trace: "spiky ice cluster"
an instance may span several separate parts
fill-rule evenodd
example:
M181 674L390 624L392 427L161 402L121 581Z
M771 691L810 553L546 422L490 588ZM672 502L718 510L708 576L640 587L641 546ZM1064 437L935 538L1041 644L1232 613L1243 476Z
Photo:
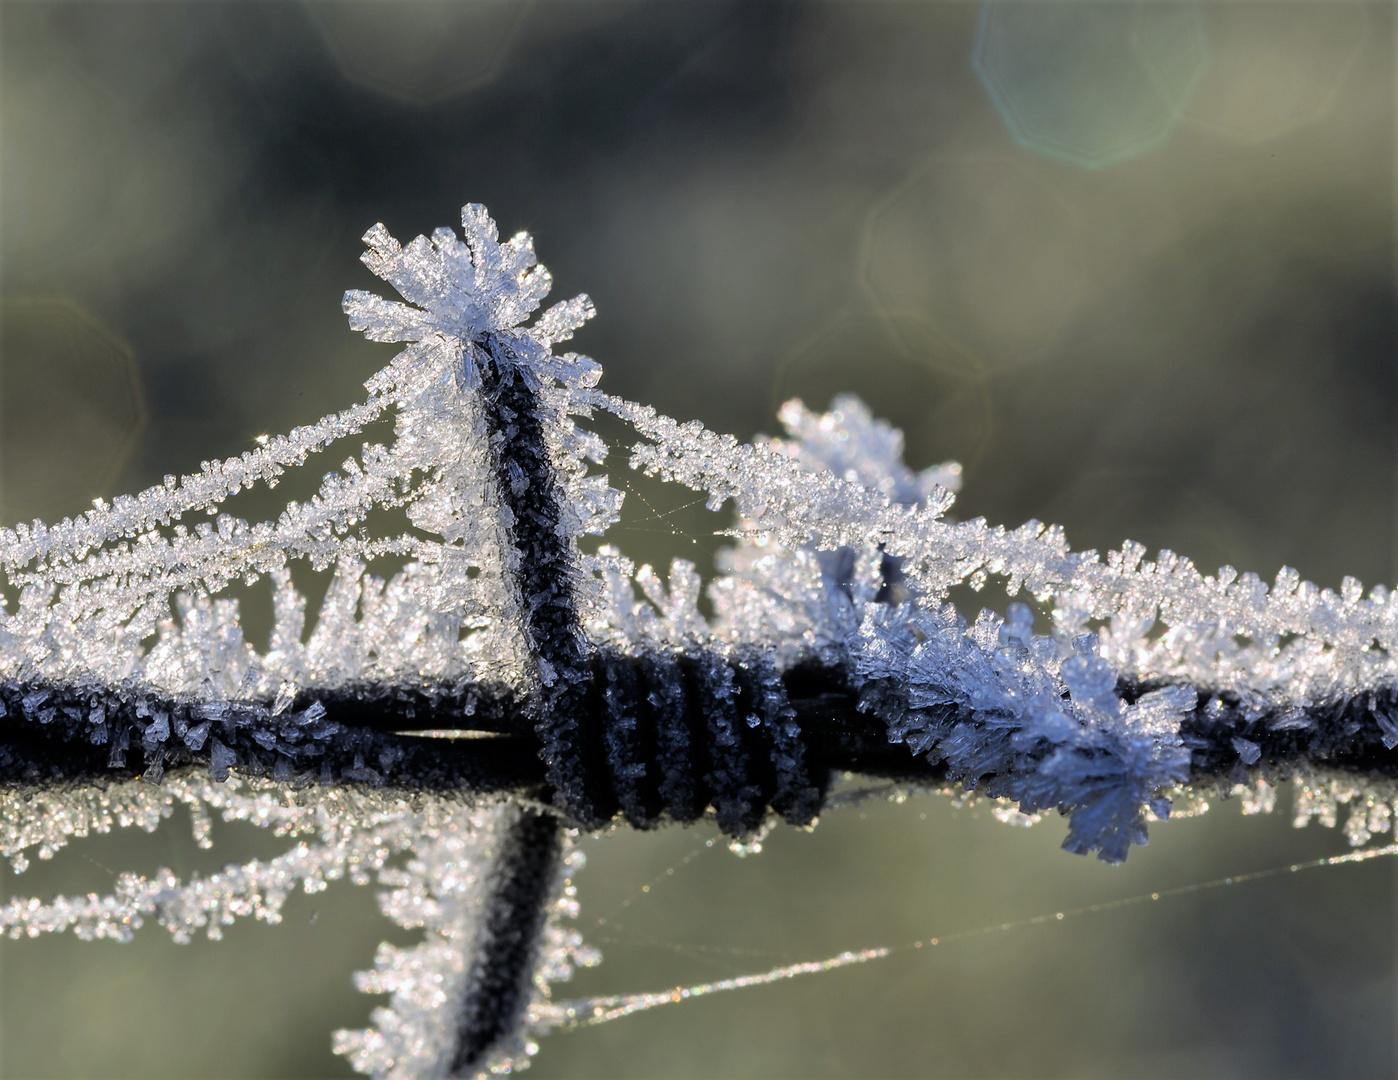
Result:
M36 850L40 859L49 859L72 839L132 826L152 832L181 805L189 812L198 845L212 847L212 820L247 822L298 840L285 853L270 860L257 860L184 881L165 868L149 876L123 872L112 893L56 898L46 903L16 899L0 910L0 930L15 938L68 929L84 940L105 939L126 940L148 920L165 928L177 941L188 941L198 932L217 940L226 926L243 916L278 923L286 900L297 889L314 894L341 877L367 885L394 855L412 848L424 836L450 827L457 808L441 800L427 800L419 809L371 790L328 790L323 794L292 794L276 782L229 779L221 783L195 775L168 778L158 787L136 781L115 782L102 790L41 794L21 807L29 794L6 788L0 794L0 850L18 873L28 866L26 851Z
M425 835L414 845L414 856L400 869L382 872L379 879L391 888L379 895L382 912L405 929L423 929L423 940L414 946L379 945L372 970L356 974L356 986L365 993L390 995L390 1005L374 1010L372 1028L335 1033L334 1046L358 1071L390 1080L415 1080L456 1075L453 1070L454 1038L472 993L470 956L489 945L485 938L491 931L485 910L496 860L500 855L508 826L521 811L508 807L458 817L449 828ZM528 975L529 997L518 1026L495 1044L477 1067L478 1073L507 1073L526 1068L537 1049L537 1037L548 1031L552 986L571 978L575 968L595 965L601 958L570 925L579 912L571 876L584 866L584 854L570 844L551 889L535 965Z
M1149 562L1132 542L1105 557L1070 551L1061 530L1031 522L1015 530L946 518L961 474L953 463L914 475L901 462L901 436L848 397L822 417L793 401L781 413L790 438L745 444L596 391L597 364L553 349L594 313L586 296L554 305L526 327L550 287L525 234L501 243L483 207L463 208L464 241L445 228L401 246L379 225L366 234L365 264L397 288L406 303L352 290L344 300L352 327L408 346L369 382L367 401L239 456L51 527L38 523L0 532L0 567L17 596L0 616L0 681L38 688L18 710L39 722L85 723L100 742L114 696L133 711L148 758L219 736L219 726L269 727L303 691L358 685L445 686L494 682L527 686L533 678L508 507L500 505L480 396L482 364L508 363L532 389L556 476L581 623L592 641L637 654L653 650L759 650L784 668L815 658L844 668L895 741L947 763L953 776L1038 810L1055 806L1075 814L1071 846L1120 858L1126 838L1142 839L1142 816L1189 767L1177 726L1197 705L1190 689L1234 693L1258 717L1395 685L1398 627L1387 590L1347 580L1337 595L1283 569L1274 587L1227 567L1208 577L1169 551ZM723 553L711 591L716 618L699 614L697 569L676 561L668 581L607 545L591 558L577 553L576 536L604 532L619 514L620 494L587 469L607 448L575 421L597 407L614 413L641 434L631 465L738 505L740 542ZM290 503L276 521L250 524L218 510L238 490L266 482L392 411L396 422L392 444L364 446L305 503ZM1034 634L1026 606L968 621L945 603L953 585L983 586L992 575L1051 609L1051 634ZM232 582L269 582L277 617L267 650L244 639L235 601L220 595ZM309 635L292 567L335 567L335 577ZM305 767L288 738L267 744L283 776ZM371 510L401 513L399 535L372 535L364 524ZM1128 702L1117 692L1124 683L1167 686ZM42 687L78 688L46 708ZM298 732L323 730L294 713Z
M499 451L504 416L487 415L490 380L520 379L536 417L558 502L557 533L585 650L606 647L608 679L656 656L654 701L685 709L678 657L691 659L705 699L733 712L711 735L736 747L734 671L762 671L776 759L801 786L801 735L782 698L780 673L811 661L841 671L890 740L945 766L948 778L1000 800L1017 821L1054 807L1071 815L1068 847L1119 861L1188 775L1192 755L1182 725L1208 721L1199 697L1228 694L1248 721L1304 730L1315 705L1392 691L1398 680L1398 615L1385 588L1321 590L1284 569L1272 587L1228 567L1206 576L1184 558L1129 543L1105 557L1070 551L1061 529L1032 522L1014 530L947 518L961 474L953 463L914 474L901 461L901 436L849 397L821 416L792 401L780 413L789 438L744 443L599 392L594 361L552 351L594 313L586 296L552 306L529 325L550 287L525 234L502 243L483 207L463 208L464 240L445 228L400 247L381 224L366 234L365 264L397 289L404 303L352 290L343 305L354 329L407 347L367 383L366 401L240 455L56 524L0 529L0 570L9 588L0 615L0 694L13 722L60 726L99 744L119 711L158 779L162 764L211 744L214 777L240 771L306 780L318 746L343 734L315 694L386 686L435 695L466 686L503 683L529 695L558 675L541 656L513 510L532 482ZM20 865L28 848L50 855L69 837L128 823L151 826L182 801L200 824L215 812L317 837L279 857L190 882L126 875L111 896L12 901L0 922L13 935L71 928L84 937L121 936L152 919L182 938L246 914L275 920L288 891L338 877L381 875L390 917L425 929L421 946L384 950L361 986L393 997L372 1031L341 1034L336 1045L361 1068L381 1075L435 1074L451 1067L443 1020L467 997L484 867L477 856L512 810L426 801L408 808L381 792L289 797L276 785L217 784L181 773L157 790L119 783L99 792L54 792L6 805L0 847ZM677 559L666 578L608 546L582 556L578 536L607 533L622 497L591 470L608 448L577 422L601 408L639 434L630 466L702 492L713 510L733 499L739 520L710 587L713 618L701 614L698 568ZM247 523L224 505L391 415L393 440L364 446L274 521ZM1337 802L1362 808L1352 840L1391 828L1391 791L1313 779L1302 816L1332 817ZM1037 633L1027 604L966 618L947 601L955 585L981 589L992 576L1050 611L1049 633ZM266 650L246 640L230 585L270 586L276 621ZM538 988L591 956L550 917L538 963ZM335 574L313 626L292 573L298 563ZM491 1062L512 1069L527 1062L525 1023ZM717 814L751 830L765 809L749 800ZM1258 744L1242 733L1232 740L1240 769L1258 762ZM635 781L623 724L607 745ZM1385 745L1398 745L1398 721L1377 711ZM609 683L605 703L623 721L626 702ZM565 916L572 905L563 884L551 912ZM340 778L374 778L357 764Z
M740 543L725 554L712 592L720 617L710 633L770 647L788 663L816 654L846 664L863 688L864 706L888 723L890 738L947 765L950 777L1018 802L1026 813L1055 807L1073 816L1067 847L1116 861L1145 837L1145 819L1168 812L1164 792L1187 777L1191 757L1179 730L1206 692L1214 706L1227 694L1243 718L1279 729L1315 729L1315 707L1365 697L1385 745L1396 745L1395 726L1374 693L1390 692L1398 678L1398 608L1383 585L1365 595L1358 581L1346 579L1339 593L1303 582L1294 570L1282 569L1273 588L1228 566L1209 576L1169 550L1148 561L1143 546L1129 542L1106 557L1070 551L1062 530L1032 521L1016 530L946 519L953 493L931 485L909 497L908 473L867 432L868 418L843 406L819 421L792 404L786 414L801 443L744 444L618 399L594 395L589 399L629 421L646 440L633 451L632 466L703 492L714 507L731 498L738 506ZM982 589L995 576L1011 596L1023 591L1051 612L1051 634L1034 635L1032 611L1013 603L1004 617L984 609L971 624L945 601L954 585ZM1257 761L1256 746L1240 738L1237 760L1246 767ZM1158 689L1124 698L1124 686Z
M95 507L78 518L0 530L0 572L8 586L0 614L0 688L15 687L25 719L85 725L93 743L106 741L108 716L120 709L133 719L148 759L205 746L205 719L240 728L276 727L296 695L356 685L439 687L526 681L528 666L503 534L509 518L494 494L473 359L486 335L509 340L518 370L536 387L566 512L560 523L570 544L578 534L603 531L616 518L621 496L586 468L606 452L599 438L573 424L571 392L596 380L597 366L582 356L551 352L594 312L585 295L555 305L524 327L550 285L525 234L500 244L483 207L464 208L465 244L445 229L400 249L380 224L366 235L365 262L423 308L350 292L344 302L352 323L376 339L412 343L369 381L366 401L222 462L204 462L201 471ZM391 444L366 444L325 479L312 499L288 503L276 520L251 524L222 509L238 492L258 485L275 486L284 473L392 413L395 420ZM272 590L275 621L266 650L247 641L229 585L260 583ZM297 563L335 574L308 634L305 598L292 577ZM398 534L370 530L370 514L397 514ZM259 765L270 770L286 754L275 750ZM307 766L293 757L285 762L295 772Z
M337 880L385 886L379 901L385 914L403 927L424 929L423 941L407 947L380 945L373 970L359 975L355 985L368 994L391 994L391 1006L374 1012L374 1029L336 1032L334 1047L363 1072L399 1079L449 1076L456 1016L463 1008L470 957L484 944L487 891L481 887L499 867L501 836L522 811L508 804L472 807L452 798L417 796L411 802L369 789L314 789L294 794L275 782L181 776L156 787L139 781L114 782L105 789L46 795L0 789L0 850L22 872L28 850L47 860L71 839L132 826L152 832L180 806L189 813L198 846L212 848L214 821L249 823L293 841L284 853L184 879L165 867L150 875L121 873L111 893L12 900L0 910L0 932L15 938L69 930L83 940L127 940L147 922L154 922L182 943L199 934L219 940L225 927L244 917L278 924L287 900L297 892L316 894ZM583 855L569 846L549 889L522 1025L493 1047L478 1069L482 1074L524 1067L545 1025L529 1018L546 1013L552 986L599 959L570 925L578 912L571 876L583 866Z

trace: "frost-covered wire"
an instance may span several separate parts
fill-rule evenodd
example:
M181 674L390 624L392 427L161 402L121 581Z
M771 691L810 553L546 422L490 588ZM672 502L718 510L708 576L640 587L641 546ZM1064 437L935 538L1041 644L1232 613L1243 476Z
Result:
M384 949L362 988L392 996L371 1030L336 1037L356 1067L383 1076L444 1075L523 1065L549 983L592 957L557 920L568 913L566 830L712 819L738 843L780 818L808 825L821 808L832 769L861 769L979 793L1020 822L1054 808L1069 817L1067 848L1117 863L1191 786L1267 803L1280 779L1301 778L1300 818L1329 820L1348 803L1353 843L1392 829L1398 703L1398 609L1386 587L1319 589L1286 568L1272 585L1227 566L1205 575L1184 557L1130 543L1106 555L1071 550L1062 529L1031 522L1014 529L948 517L963 476L955 462L914 473L902 461L901 435L847 396L822 414L790 401L779 414L787 436L748 444L599 391L600 366L578 353L554 354L595 312L585 295L540 310L551 284L526 233L502 241L483 206L467 205L461 225L400 245L381 224L366 233L364 261L402 300L350 290L343 304L352 328L405 347L367 383L365 401L229 459L62 522L0 529L0 848L20 869L29 849L50 855L71 837L121 824L152 825L182 801L196 817L252 815L289 835L315 834L280 856L187 881L124 874L110 896L14 900L0 911L0 929L19 935L70 929L85 937L123 937L148 920L183 938L245 915L275 920L288 893L346 874L387 884L385 912L427 935L416 949ZM699 491L712 510L731 500L738 514L701 611L700 569L678 559L662 574L606 542L584 554L582 536L608 537L623 498L599 469L611 449L588 425L603 410L633 430L629 467ZM245 522L226 504L391 417L392 438L350 451L309 500L288 502L274 521ZM265 648L246 637L233 587L268 588L275 623ZM949 601L955 586L982 589L993 578L1038 604L962 613ZM335 572L313 620L297 578L301 567Z

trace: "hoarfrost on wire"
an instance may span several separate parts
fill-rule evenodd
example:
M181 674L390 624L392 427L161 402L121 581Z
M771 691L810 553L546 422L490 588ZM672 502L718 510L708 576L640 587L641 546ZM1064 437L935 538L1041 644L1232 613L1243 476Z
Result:
M374 1029L336 1032L334 1045L359 1071L400 1079L449 1075L450 1036L465 993L467 959L484 944L482 883L493 870L493 846L520 808L506 804L471 808L457 799L418 796L412 803L374 790L322 789L294 793L276 782L184 776L153 786L137 781L113 783L104 790L68 792L37 807L25 804L22 792L0 791L0 835L9 854L40 843L39 857L48 858L68 839L133 826L152 831L180 805L189 809L198 845L210 847L212 820L250 823L296 841L284 854L184 880L166 868L148 876L122 872L111 894L12 900L0 910L0 931L16 938L69 929L82 940L128 940L146 921L155 922L182 943L201 933L214 941L239 917L279 923L285 903L297 890L313 895L339 879L385 885L379 901L384 914L403 927L423 929L423 940L409 947L381 944L372 970L358 974L355 984L366 993L390 995L391 1007L375 1010ZM570 875L583 866L583 853L569 839L563 874L553 885L526 1015L545 1013L553 984L569 979L575 967L595 965L599 957L570 925L578 910ZM525 1066L540 1029L526 1025L497 1047L489 1067L504 1071ZM23 821L38 810L48 818L42 840Z
M406 302L351 290L343 303L353 329L407 347L368 381L365 401L228 459L61 522L0 529L0 683L69 689L64 719L105 743L107 701L134 703L147 758L158 763L168 746L212 747L212 778L169 777L160 788L117 782L98 792L0 793L0 850L22 871L28 849L49 857L70 838L129 824L152 828L182 802L206 840L210 816L253 821L299 840L286 854L180 883L172 874L122 875L112 895L13 901L0 911L0 928L16 937L69 928L84 938L124 937L149 920L183 940L247 915L275 922L287 894L343 877L384 884L383 910L402 925L423 927L424 942L406 950L384 945L360 988L392 997L369 1031L338 1034L335 1046L360 1070L386 1076L444 1075L447 1035L479 929L479 889L494 835L517 808L332 788L314 795L270 781L220 779L243 764L228 744L236 727L260 734L286 780L305 768L299 749L337 734L322 705L292 708L308 692L372 684L422 689L497 682L527 691L536 677L523 631L510 517L490 473L490 436L481 401L483 364L508 362L536 397L550 460L563 495L559 532L573 558L575 594L591 648L758 651L784 669L813 659L843 668L892 741L946 766L949 779L1000 801L1006 818L1025 822L1052 808L1070 814L1068 848L1118 862L1168 810L1191 761L1179 725L1198 705L1197 689L1232 692L1257 717L1273 711L1304 726L1304 707L1390 688L1398 681L1398 613L1387 589L1346 579L1337 593L1283 570L1272 585L1226 566L1209 575L1170 551L1072 552L1061 529L1032 521L1016 529L948 518L962 473L953 462L915 473L903 465L901 435L848 396L820 415L793 400L779 413L788 437L744 443L599 391L600 366L578 353L553 351L595 314L586 295L538 311L551 285L526 233L501 242L483 206L462 209L463 239L447 228L402 246L379 224L365 235L364 263ZM710 588L713 618L701 614L699 569L677 559L664 575L606 544L584 556L578 538L608 533L623 497L597 469L609 448L581 424L600 409L634 429L629 467L695 489L714 510L732 499L738 517ZM549 1026L548 985L596 958L565 925L576 906L562 877L555 887L526 1028L483 1067L505 1070L526 1064L529 1040ZM248 523L224 504L391 417L392 441L362 444L305 502L288 502L276 520ZM1296 814L1333 823L1336 804L1351 804L1349 839L1358 844L1393 827L1391 791L1317 778L1302 790ZM966 618L947 599L956 585L980 590L992 577L1051 612L1045 634L1027 603ZM230 586L263 582L271 590L276 620L265 650L246 640ZM310 633L293 565L335 571ZM25 696L20 720L47 723L56 711L41 688ZM1245 793L1248 808L1271 809L1271 791L1263 780ZM1257 761L1258 745L1239 735L1232 742L1243 765ZM398 514L389 536L368 519ZM1397 717L1384 728L1385 745L1398 746ZM1157 687L1126 700L1122 685Z

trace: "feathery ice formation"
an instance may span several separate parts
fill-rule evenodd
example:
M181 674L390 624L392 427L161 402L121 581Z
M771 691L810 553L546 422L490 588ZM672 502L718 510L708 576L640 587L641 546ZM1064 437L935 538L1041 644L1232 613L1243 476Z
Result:
M123 780L95 793L45 787L46 774L5 769L0 850L22 870L27 848L49 856L70 837L127 823L152 827L178 800L206 824L211 811L317 837L280 857L189 882L124 875L112 896L14 902L0 911L0 928L16 936L69 928L85 937L122 936L148 918L183 938L248 914L273 921L288 891L347 874L386 883L385 912L427 935L414 949L383 947L363 989L393 996L372 1030L336 1036L356 1067L381 1076L452 1075L519 1067L531 1036L546 1028L548 984L594 958L559 920L572 911L566 869L578 864L557 824L594 829L619 816L637 827L712 814L726 834L750 838L773 811L797 824L813 821L825 792L782 678L808 664L838 673L888 740L943 768L946 779L1000 800L1022 820L1053 808L1070 816L1067 848L1119 862L1205 755L1228 748L1212 774L1248 786L1250 805L1269 806L1278 745L1342 756L1358 747L1398 747L1398 607L1386 588L1322 590L1284 569L1273 586L1226 566L1209 576L1170 551L1071 552L1060 529L1032 522L1013 530L946 517L962 476L954 463L915 473L903 465L901 436L848 396L821 416L792 401L780 413L789 437L745 444L598 391L600 366L581 354L553 352L595 313L586 295L538 311L551 285L525 233L503 242L482 206L462 209L464 240L446 228L401 247L381 224L368 231L363 262L404 299L348 291L343 306L354 330L406 347L368 382L365 401L239 455L61 522L0 529L0 730L104 749L115 771L139 751L148 787ZM537 738L554 806L524 807L440 792L411 799L371 787L403 770L402 750L355 735L345 716L391 698L470 729L492 702L512 704ZM709 588L713 617L700 613L698 569L677 559L665 577L607 545L585 555L578 542L617 523L623 497L597 469L609 448L583 425L603 410L636 431L629 467L699 491L715 511L731 498L739 519ZM392 439L362 444L305 502L289 502L275 521L248 523L228 504L391 418ZM1297 814L1333 819L1335 803L1351 803L1353 842L1391 828L1391 783L1311 775ZM1051 612L1045 634L1024 602L966 620L947 600L955 585L981 589L992 577ZM265 650L246 639L230 587L270 587L276 619ZM293 575L298 565L335 573L313 624ZM276 794L313 783L316 797Z
M1283 571L1272 588L1227 566L1209 577L1169 551L1152 561L1132 542L1105 557L1070 551L1061 530L1031 522L1015 530L946 518L961 476L955 464L913 473L901 463L901 437L849 397L821 417L792 401L781 412L790 438L746 444L599 392L596 362L554 349L594 314L585 295L538 312L551 282L524 233L502 243L483 207L464 208L464 240L446 228L401 247L380 224L366 234L365 264L397 289L405 303L351 290L343 304L354 329L407 346L367 383L366 401L232 458L62 522L0 529L0 569L8 586L0 619L0 701L10 718L109 747L114 767L139 751L150 779L189 760L283 779L370 780L393 773L393 753L332 764L325 749L346 735L336 701L391 691L454 704L459 727L469 727L477 688L512 695L537 728L560 808L592 828L621 810L631 820L695 816L695 799L621 794L656 755L631 743L687 735L715 753L738 736L638 718L737 698L737 727L760 729L763 769L788 769L795 818L808 816L824 780L800 774L801 738L783 702L740 689L745 680L782 693L772 675L814 660L841 670L894 741L947 763L948 775L1038 811L1055 807L1074 814L1070 846L1118 859L1190 766L1189 726L1228 713L1246 766L1260 732L1313 727L1307 708L1368 698L1366 739L1398 740L1384 704L1398 679L1398 617L1387 590L1347 579L1338 595ZM715 617L700 614L697 569L677 559L665 580L608 546L585 556L577 539L608 532L623 498L595 468L608 450L580 421L606 410L636 429L630 466L701 491L714 509L733 499L740 521L709 590ZM289 503L275 522L247 523L224 504L391 416L394 438L347 457L310 500ZM1027 605L966 621L945 601L953 585L983 586L993 576L1051 610L1051 633L1036 635ZM276 619L265 650L245 639L230 585L271 587ZM310 633L295 565L335 571ZM600 683L603 711L617 714L598 752L584 728ZM741 832L765 811L735 790L723 819ZM597 753L611 773L598 794Z

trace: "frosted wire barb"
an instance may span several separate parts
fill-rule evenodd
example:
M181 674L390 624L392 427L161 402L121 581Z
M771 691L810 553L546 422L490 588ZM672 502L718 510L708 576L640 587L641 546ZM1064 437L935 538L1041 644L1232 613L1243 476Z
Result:
M1014 530L947 517L963 477L953 462L915 473L902 462L902 435L847 396L822 415L790 401L779 414L788 436L746 444L599 391L600 366L578 353L554 354L595 312L585 295L540 310L551 283L524 232L502 242L483 206L465 206L461 225L400 245L381 224L365 233L364 263L402 298L347 291L343 307L354 330L405 347L366 383L365 401L233 457L58 523L0 529L0 706L11 729L100 750L114 770L139 757L148 781L195 762L208 766L207 780L181 769L157 789L118 781L99 791L0 791L0 850L22 870L30 850L48 858L72 837L130 824L151 827L183 802L206 840L213 817L242 816L307 839L280 856L193 880L123 875L113 895L12 901L0 911L0 928L19 936L69 928L84 937L124 937L147 919L184 938L247 915L275 921L288 892L342 876L385 883L385 913L426 933L420 947L383 950L361 987L391 996L369 1031L337 1035L337 1048L375 1076L442 1075L460 1064L441 1029L468 992L484 844L516 809L428 797L414 808L383 791L351 795L336 783L379 784L402 763L402 748L365 741L328 710L371 689L432 705L495 686L531 718L559 810L587 827L621 816L638 827L710 814L740 844L759 836L773 813L804 825L820 810L826 779L811 768L810 740L783 681L813 665L838 674L877 733L1023 823L1052 808L1070 816L1066 848L1118 862L1170 808L1205 756L1210 776L1234 778L1248 806L1271 807L1270 784L1311 752L1398 747L1398 612L1386 587L1321 589L1285 568L1270 585L1228 566L1206 576L1181 556L1128 543L1108 555L1070 550L1062 530L1032 521ZM605 535L620 517L621 495L598 469L609 448L585 423L603 409L636 431L630 467L697 490L713 510L732 499L738 514L702 614L700 570L689 562L638 568L608 542L584 556L578 538ZM557 1022L545 988L592 955L560 922L573 908L563 875L544 930L527 1017L501 1043L491 1067L523 1067L535 1033ZM1345 805L1353 844L1393 831L1393 785L1308 772L1296 816L1331 824ZM229 511L232 498L332 450L342 457L309 500L288 502L274 521L248 522ZM969 616L947 602L954 586L981 588L993 577L1049 610L1047 628L1023 602ZM265 649L246 639L232 586L270 589L276 623ZM314 617L296 581L301 565L335 573ZM392 437L347 451L336 445L391 419ZM293 783L325 789L304 805L281 797Z

